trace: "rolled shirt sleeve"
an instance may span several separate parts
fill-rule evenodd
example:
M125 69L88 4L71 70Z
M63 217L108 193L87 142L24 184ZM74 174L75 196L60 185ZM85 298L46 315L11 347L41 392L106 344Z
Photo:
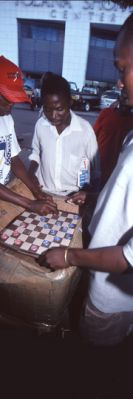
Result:
M40 162L40 140L38 136L37 126L35 126L34 137L33 135L32 144L32 152L29 156L29 160L32 161L34 161L38 163L39 166Z

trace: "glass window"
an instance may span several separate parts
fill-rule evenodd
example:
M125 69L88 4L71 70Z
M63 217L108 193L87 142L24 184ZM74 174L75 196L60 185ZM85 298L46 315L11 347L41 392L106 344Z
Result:
M96 41L96 46L99 47L105 47L105 40L104 40L101 38L97 38Z
M22 24L21 27L21 34L23 38L31 38L32 37L32 33L31 26L27 24Z
M97 45L96 44L96 38L93 36L92 36L90 41L90 45L93 46Z
M109 48L113 49L114 47L115 42L112 40L106 40L106 47Z
M32 26L32 38L38 40L55 41L57 41L58 37L58 30L54 28L48 27L42 27L36 26Z

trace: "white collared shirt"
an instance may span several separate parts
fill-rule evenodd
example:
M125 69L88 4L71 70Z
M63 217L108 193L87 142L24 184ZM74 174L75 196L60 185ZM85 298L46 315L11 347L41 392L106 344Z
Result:
M10 178L11 164L11 158L17 156L18 154L21 150L17 140L16 134L14 128L14 123L13 119L11 115L0 116L0 184L4 184L3 185L7 184Z
M38 162L38 167L36 175L44 191L50 192L56 194L66 195L71 192L79 190L78 183L78 174L83 156L88 159L88 167L91 168L91 178L96 180L99 176L99 160L98 147L95 134L89 122L88 122L71 111L71 122L69 126L65 128L63 132L59 135L55 126L50 123L43 114L36 123L35 130L32 142L32 152L28 159Z
M116 166L112 174L100 194L97 203L89 228L89 231L92 237L89 247L91 249L103 247L107 247L119 245L123 245L123 252L125 257L133 270L133 129L127 136L125 140ZM101 311L106 313L110 313L126 311L133 311L133 273L127 273L115 273L95 272L91 272L89 295L93 304Z

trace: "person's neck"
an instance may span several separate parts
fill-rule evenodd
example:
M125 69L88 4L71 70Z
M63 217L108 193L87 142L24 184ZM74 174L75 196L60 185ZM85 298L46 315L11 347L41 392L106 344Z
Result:
M71 114L69 114L67 120L58 127L55 128L57 129L59 136L65 129L65 128L69 126L71 122Z

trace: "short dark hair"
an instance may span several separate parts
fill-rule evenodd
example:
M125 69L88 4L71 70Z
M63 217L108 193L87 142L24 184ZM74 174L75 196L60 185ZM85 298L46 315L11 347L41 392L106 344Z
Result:
M65 97L67 101L70 101L71 97L70 88L70 86L67 80L64 78L54 73L50 72L46 72L42 77L41 84L41 99L43 103L43 101L45 96L50 94L51 95L55 95L53 94L59 95Z

